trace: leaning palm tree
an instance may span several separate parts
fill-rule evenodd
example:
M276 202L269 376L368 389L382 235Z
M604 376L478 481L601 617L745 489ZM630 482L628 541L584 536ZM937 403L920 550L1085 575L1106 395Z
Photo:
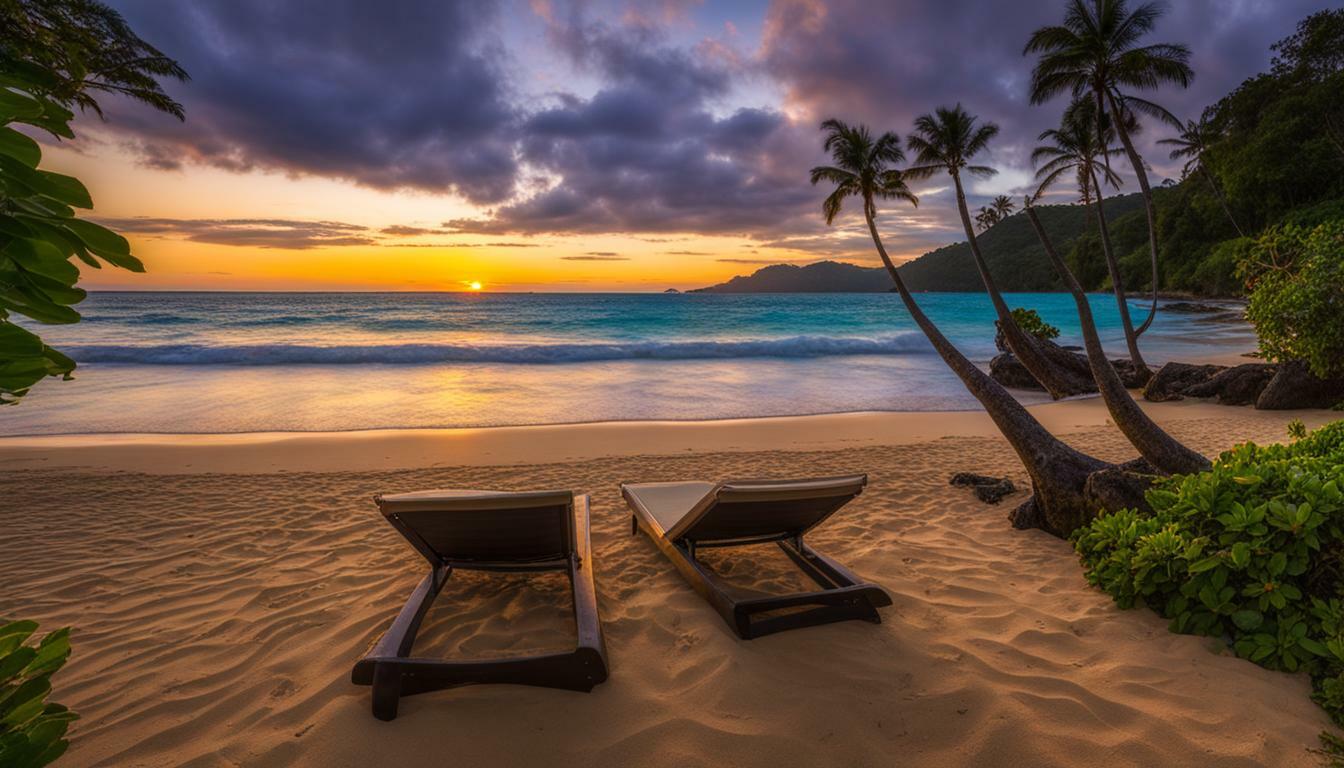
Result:
M1040 183L1034 197L1039 198L1064 175L1073 173L1083 204L1089 207L1094 198L1097 203L1094 210L1103 251L1117 304L1125 339L1136 377L1145 382L1152 375L1139 350L1138 339L1131 319L1122 278L1112 246L1108 224L1104 211L1104 183L1119 187L1120 178L1104 161L1106 157L1120 150L1107 150L1108 134L1114 134L1108 125L1099 136L1095 116L1095 108L1090 100L1081 99L1074 102L1066 111L1060 127L1042 132L1038 138L1045 143L1037 147L1031 155L1034 164L1039 164L1036 176Z
M980 249L969 212L962 180L962 174L988 178L997 172L991 167L972 164L972 159L986 149L989 142L999 131L998 125L980 122L959 104L951 108L943 107L915 119L915 133L907 137L907 147L916 154L916 165L907 169L904 175L916 179L926 179L945 172L952 177L958 209L974 260L994 308L1007 346L1036 380L1056 399L1090 390L1090 384L1072 381L1049 359L1038 344L1018 327L994 280Z
M878 199L898 199L917 205L918 201L906 186L905 177L894 165L905 160L896 134L888 132L874 138L864 125L851 126L834 118L820 124L826 135L824 145L834 164L812 168L810 176L813 185L824 181L835 187L821 205L827 224L833 224L847 199L857 197L876 249L908 312L944 361L983 406L1025 466L1033 482L1036 519L1016 518L1015 523L1022 527L1033 525L1064 536L1094 516L1098 508L1083 492L1089 476L1110 466L1063 443L1046 430L1009 392L964 356L922 311L886 251L876 225Z
M1009 217L1016 206L1008 195L999 195L991 202L991 208L995 213L996 221L1000 221Z
M1156 143L1173 147L1169 155L1171 160L1186 160L1182 173L1184 179L1197 172L1206 180L1219 202L1225 214L1240 236L1246 236L1232 213L1226 198L1215 178L1206 161L1210 143L1217 139L1217 133L1210 124L1206 114L1198 121L1190 120L1185 123L1177 137L1160 140Z
M1107 123L1114 125L1142 191L1147 219L1152 270L1152 302L1147 320L1135 332L1141 334L1150 326L1156 314L1159 279L1155 207L1144 163L1133 143L1128 123L1136 112L1161 115L1166 112L1148 100L1124 93L1123 89L1151 90L1170 82L1186 88L1194 75L1188 63L1190 52L1184 45L1164 43L1140 45L1140 41L1153 29L1166 8L1157 2L1145 3L1131 11L1126 0L1068 0L1063 24L1043 27L1032 33L1023 54L1041 54L1032 74L1031 103L1040 104L1063 92L1093 99L1097 108L1096 117L1101 133Z
M1115 424L1145 460L1159 471L1176 474L1187 474L1207 470L1210 465L1208 459L1173 438L1147 416L1130 395L1120 377L1105 355L1086 294L1072 272L1059 256L1032 206L1033 198L1029 196L1024 203L1024 207L1049 259L1074 299L1078 313L1088 361L1102 397Z

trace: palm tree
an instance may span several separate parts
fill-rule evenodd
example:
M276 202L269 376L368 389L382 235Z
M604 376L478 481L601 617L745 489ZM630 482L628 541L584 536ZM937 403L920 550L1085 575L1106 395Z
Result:
M1032 163L1041 163L1036 175L1040 182L1035 197L1039 197L1066 173L1073 173L1084 205L1090 205L1094 197L1097 204L1094 209L1104 256L1118 307L1128 351L1137 377L1146 382L1152 375L1140 352L1119 267L1112 248L1108 225L1104 211L1104 183L1118 188L1121 179L1103 160L1119 150L1109 150L1107 138L1115 133L1108 124L1099 136L1093 101L1081 99L1074 102L1066 112L1059 128L1043 131L1038 138L1046 143L1039 146L1032 153Z
M1009 196L1005 195L999 195L991 202L991 208L995 213L996 221L1000 221L1009 217L1015 208L1015 204Z
M847 198L858 197L873 243L908 312L945 362L987 411L1027 469L1035 491L1035 511L1040 520L1016 519L1018 526L1035 525L1057 534L1066 534L1095 515L1097 507L1084 493L1088 476L1110 465L1076 450L1054 437L1005 389L963 355L922 311L887 253L876 226L877 199L900 199L918 205L917 198L908 190L902 173L892 166L904 160L896 134L888 132L875 139L864 125L852 126L832 118L821 125L833 164L811 169L811 183L827 182L835 187L821 206L828 224L833 224Z
M1132 143L1130 123L1136 111L1161 115L1166 112L1148 100L1123 93L1122 89L1151 90L1170 82L1186 88L1194 75L1188 63L1190 52L1184 45L1164 43L1140 45L1140 41L1153 29L1166 8L1157 2L1147 2L1130 11L1127 0L1068 0L1063 25L1045 26L1032 33L1023 54L1041 54L1032 74L1031 103L1042 104L1060 93L1069 92L1076 98L1089 97L1095 102L1099 133L1104 133L1107 122L1115 127L1138 181L1144 199L1152 267L1152 302L1147 320L1135 332L1141 335L1151 324L1156 314L1159 279L1155 208L1144 162Z
M979 226L981 231L987 230L999 221L999 213L993 208L981 206L976 216L975 220Z
M916 165L904 171L907 177L924 180L945 171L952 177L958 208L975 263L993 305L1008 347L1038 382L1056 399L1090 390L1090 386L1071 381L1046 356L1037 343L1018 327L992 276L981 252L969 212L962 180L963 173L979 177L990 177L997 172L991 167L971 164L972 159L983 151L1000 129L994 123L980 123L959 104L952 108L941 107L915 119L915 133L907 137L907 147L916 154Z
M1024 205L1027 215L1036 231L1048 257L1073 297L1079 317L1089 365L1112 419L1120 430L1150 464L1160 471L1170 473L1192 473L1208 470L1210 463L1207 458L1178 442L1151 420L1132 398L1120 377L1105 355L1086 294L1072 272L1056 252L1032 205L1032 197L1027 197Z
M1240 236L1246 236L1232 213L1225 197L1206 161L1209 144L1219 137L1210 124L1206 112L1198 122L1189 119L1182 128L1178 137L1160 140L1156 143L1173 147L1169 155L1172 160L1187 160L1182 170L1183 179L1196 172L1200 173L1207 182L1217 198L1225 214Z

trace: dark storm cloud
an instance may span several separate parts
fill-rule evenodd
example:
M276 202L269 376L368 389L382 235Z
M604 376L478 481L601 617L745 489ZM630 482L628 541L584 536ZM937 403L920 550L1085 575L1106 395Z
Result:
M670 46L654 28L551 20L550 37L559 49L569 52L577 65L597 74L605 85L588 98L562 94L555 105L532 114L521 127L522 160L559 180L554 186L533 196L498 208L489 219L460 219L447 224L463 232L726 232L755 233L777 224L781 216L800 211L813 194L798 184L797 172L777 159L792 155L797 135L780 111L742 107L720 117L713 110L738 74L722 59Z
M281 219L183 219L138 217L121 219L99 219L100 223L120 232L156 235L171 235L190 241L211 244L299 250L318 247L371 245L376 242L364 226L330 221L305 221Z
M477 203L496 203L512 195L517 168L508 129L517 117L501 72L490 4L393 0L371 3L360 0L196 0L192 2L117 0L113 2L140 35L178 60L193 78L189 84L169 84L168 90L185 104L188 117L185 125L140 108L114 109L113 126L132 133L148 164L173 169L189 159L231 170L262 168L348 179L373 187L453 191Z

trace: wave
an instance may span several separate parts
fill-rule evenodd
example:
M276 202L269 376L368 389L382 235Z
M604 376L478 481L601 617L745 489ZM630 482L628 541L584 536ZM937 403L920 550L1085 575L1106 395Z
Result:
M403 344L326 346L277 344L223 346L188 344L132 346L120 345L76 345L62 348L80 362L152 365L296 365L482 363L543 364L632 360L703 360L758 358L812 358L854 355L892 355L929 353L933 350L921 334L909 333L879 338L800 336L763 340L711 341L653 341L598 343L513 344Z

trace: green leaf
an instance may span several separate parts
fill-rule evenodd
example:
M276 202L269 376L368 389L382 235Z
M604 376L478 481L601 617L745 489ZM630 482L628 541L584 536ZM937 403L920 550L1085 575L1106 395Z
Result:
M0 127L0 152L9 156L31 168L36 168L41 159L41 149L35 140L7 126Z
M39 117L44 113L43 104L29 95L11 90L7 88L0 88L0 121L5 123Z
M1237 542L1231 549L1231 559L1234 565L1239 568L1244 568L1250 559L1250 546L1245 542Z
M90 251L114 265L135 272L143 272L144 268L142 263L131 255L129 242L123 237L108 229L88 221L77 219L72 219L63 223L65 227L85 245Z
M1235 611L1231 617L1235 625L1244 631L1252 631L1260 627L1263 622L1263 615L1258 611L1247 609Z

